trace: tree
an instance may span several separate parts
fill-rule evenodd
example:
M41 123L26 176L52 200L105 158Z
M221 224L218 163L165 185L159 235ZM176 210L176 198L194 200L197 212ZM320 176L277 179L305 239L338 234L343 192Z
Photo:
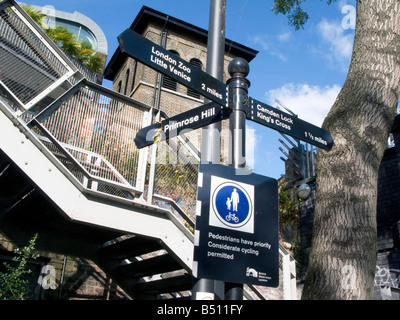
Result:
M14 250L15 255L12 260L13 264L5 263L4 264L6 271L4 272L0 272L0 300L26 300L28 297L29 287L29 282L26 277L32 272L26 265L29 259L36 259L39 255L34 252L35 243L38 237L38 234L35 234L33 238L30 240L28 245L22 248L18 248Z
M355 37L351 62L346 80L335 102L323 123L323 128L329 130L334 140L334 148L330 151L319 150L316 169L317 175L316 201L312 243L307 276L302 299L372 299L377 254L376 235L376 215L378 170L386 146L389 133L394 120L399 99L400 85L400 8L398 0L357 0ZM290 23L297 29L302 28L309 17L301 12L301 4L306 0L275 0L273 11L288 15Z
M75 40L74 34L69 31L66 27L59 25L54 28L51 28L45 29L45 31L48 37L62 49L72 56L78 58L80 53L80 44L76 41Z
M35 22L43 27L44 27L43 23L42 22L45 17L45 15L39 11L34 8L33 6L28 4L22 7L27 13Z
M80 43L80 50L77 56L76 55L77 59L93 71L98 72L101 68L103 64L104 63L102 58L98 55L92 47L91 43L84 41Z

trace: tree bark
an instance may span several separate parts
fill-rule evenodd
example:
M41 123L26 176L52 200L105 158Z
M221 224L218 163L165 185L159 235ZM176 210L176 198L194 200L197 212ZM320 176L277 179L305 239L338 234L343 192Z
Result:
M352 59L348 75L342 89L324 122L323 127L331 132L334 142L334 147L330 152L319 150L317 166L317 190L312 243L307 276L303 292L302 299L372 299L373 292L377 250L376 239L376 216L378 172L399 101L400 69L400 2L396 0L358 0L355 36Z

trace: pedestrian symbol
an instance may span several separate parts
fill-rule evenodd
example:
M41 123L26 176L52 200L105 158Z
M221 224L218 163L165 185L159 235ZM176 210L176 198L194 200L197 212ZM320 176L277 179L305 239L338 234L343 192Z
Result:
M231 193L231 198L227 198L231 201L229 202L233 202L233 211L238 211L239 195L236 188L234 188L232 194ZM228 209L230 210L230 205Z
M210 217L210 225L216 226L224 228L253 233L254 227L254 221L252 204L254 196L254 188L250 185L241 185L236 182L216 177L212 177L212 183L211 198L212 204L210 207L211 212Z

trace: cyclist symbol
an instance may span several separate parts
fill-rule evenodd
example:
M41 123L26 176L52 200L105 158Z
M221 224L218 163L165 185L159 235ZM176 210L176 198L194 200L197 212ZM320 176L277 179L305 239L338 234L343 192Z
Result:
M235 216L237 215L231 213L231 212L226 216L225 220L226 218L226 221L231 221L232 218L233 222L237 223L239 222L239 218Z

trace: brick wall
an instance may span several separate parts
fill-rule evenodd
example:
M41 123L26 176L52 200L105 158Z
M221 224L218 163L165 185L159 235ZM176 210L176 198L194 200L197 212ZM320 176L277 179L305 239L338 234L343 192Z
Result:
M375 298L390 299L400 300L400 203L400 115L397 115L392 131L395 146L386 150L385 154L380 167L378 187L377 222L377 243L378 249L377 264L375 278Z
M43 252L39 251L40 257L28 265L31 270L35 272L36 277L31 284L31 290L32 294L31 299L50 300L123 300L130 299L98 266L91 261L86 259L66 256L49 252ZM13 243L0 233L0 265L5 261L4 257L9 257L16 246ZM54 268L55 276L55 285L50 286L51 280L44 283L47 279L39 278L40 272L49 267Z
M156 78L156 71L131 58L127 58L125 62L113 80L113 90L123 93L127 87L126 95L149 106L154 106L154 101ZM166 46L167 50L174 51L178 53L180 57L186 61L193 59L197 59L201 61L203 71L206 71L207 49L207 43L201 43L189 32L186 33L181 30L178 34L172 28L168 30L168 36ZM163 87L161 88L160 109L166 113L169 117L176 115L204 104L204 97L196 98L189 96L187 87L181 84L177 83L177 90L173 91ZM160 43L163 25L150 22L142 35L157 44ZM228 122L223 120L222 125L223 130L221 134L222 138L221 146L223 162L227 162L229 158L229 152L227 147L228 139ZM188 135L191 142L200 150L201 148L201 130L195 130ZM224 60L224 83L229 76L228 72L228 64L236 56L226 53ZM129 78L126 77L129 68Z

